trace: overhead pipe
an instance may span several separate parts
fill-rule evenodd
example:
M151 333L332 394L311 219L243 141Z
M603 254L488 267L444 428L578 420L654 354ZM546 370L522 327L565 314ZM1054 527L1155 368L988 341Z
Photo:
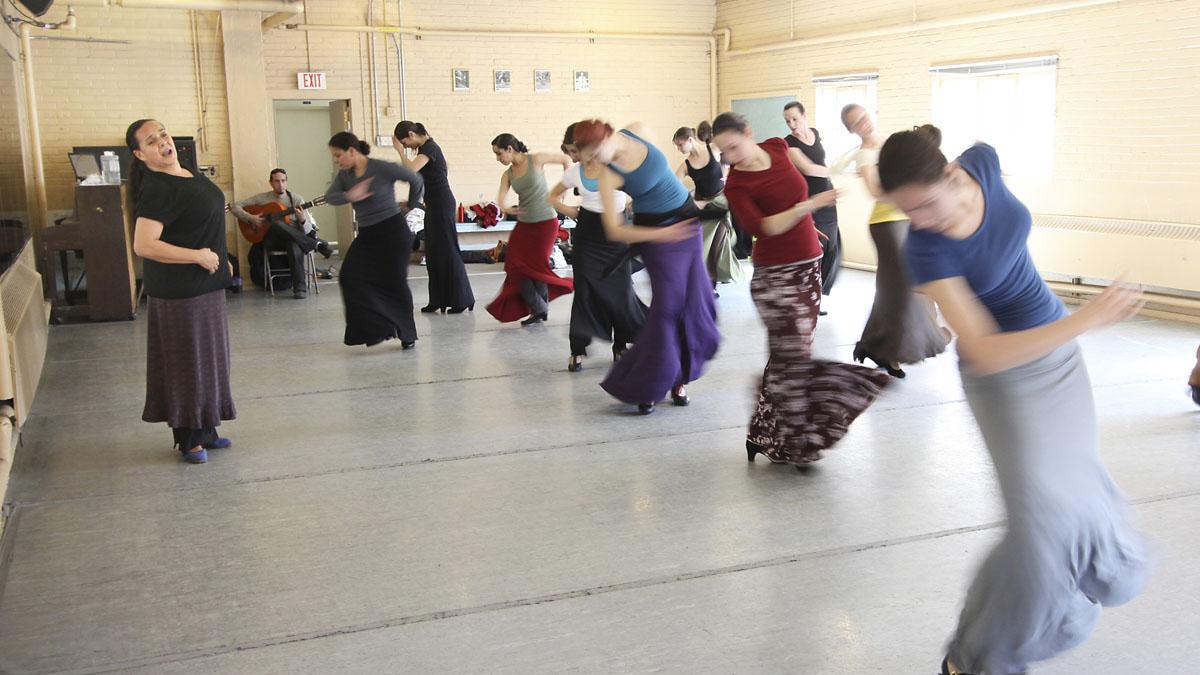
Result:
M690 41L701 41L709 46L710 104L710 117L717 114L717 81L718 37L722 37L727 50L731 39L731 31L727 28L708 33L655 33L552 31L518 31L450 29L431 29L416 27L362 25L296 24L287 26L289 29L316 32L385 33L402 36L407 35L419 38L432 37L476 37L542 39L589 39L641 40L667 42Z
M1074 0L1070 1L1045 3L1034 6L1017 9L988 12L951 18L920 21L907 24L773 43L742 49L726 49L726 56L735 57L835 43L865 40L891 36L1012 20L1052 13L1119 4L1120 0Z
M406 67L402 42L402 35L391 34L391 37L397 53L399 76L401 119L408 120L407 109ZM397 25L402 25L403 21L403 0L396 0L397 12Z
M128 9L155 9L178 10L220 11L256 11L268 13L286 13L289 17L304 12L303 0L70 0L69 4L78 7L120 7Z

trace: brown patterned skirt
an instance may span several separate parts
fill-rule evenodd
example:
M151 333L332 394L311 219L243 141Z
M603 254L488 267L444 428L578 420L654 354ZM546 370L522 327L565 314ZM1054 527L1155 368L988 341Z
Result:
M230 390L229 375L230 355L224 289L192 298L174 299L148 298L148 339L146 400L142 419L147 422L166 422L173 428L199 429L218 426L222 420L236 419L236 411Z
M768 333L769 357L760 388L758 404L751 420L747 437L749 449L758 451L774 462L801 465L821 459L821 451L832 446L845 435L851 422L869 406L889 380L887 373L855 365L811 359L811 350L821 297L820 259L806 262L756 268L751 284L751 293Z

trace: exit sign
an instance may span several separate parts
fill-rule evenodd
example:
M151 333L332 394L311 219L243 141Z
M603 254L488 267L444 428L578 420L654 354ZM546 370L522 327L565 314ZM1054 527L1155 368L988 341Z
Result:
M326 89L326 75L322 72L302 72L297 74L298 89L303 90L322 90Z

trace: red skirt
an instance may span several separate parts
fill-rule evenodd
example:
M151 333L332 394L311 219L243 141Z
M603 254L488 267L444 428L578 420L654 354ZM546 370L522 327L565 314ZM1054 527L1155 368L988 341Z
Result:
M549 259L557 237L559 227L556 218L534 223L518 222L509 239L505 254L505 266L506 278L498 295L487 307L488 312L500 322L512 322L528 316L531 312L521 293L521 285L524 280L546 283L549 301L573 291L573 279L558 276L550 266Z

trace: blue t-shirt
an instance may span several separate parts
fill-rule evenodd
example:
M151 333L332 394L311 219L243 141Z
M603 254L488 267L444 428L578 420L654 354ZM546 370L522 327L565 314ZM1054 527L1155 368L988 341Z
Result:
M912 229L906 243L906 257L914 283L918 285L945 278L964 277L975 294L992 315L1002 332L1020 331L1053 322L1065 314L1064 304L1050 290L1035 268L1027 247L1032 221L1031 213L1006 187L1001 177L998 155L992 146L980 143L965 151L956 161L981 186L984 200L984 217L979 229L968 238L959 241L934 232Z
M619 132L647 147L647 156L637 168L627 173L610 164L609 168L624 178L623 190L634 202L633 208L635 213L662 214L674 211L684 205L689 198L689 192L670 168L664 155L655 147L628 130L623 129Z

